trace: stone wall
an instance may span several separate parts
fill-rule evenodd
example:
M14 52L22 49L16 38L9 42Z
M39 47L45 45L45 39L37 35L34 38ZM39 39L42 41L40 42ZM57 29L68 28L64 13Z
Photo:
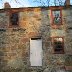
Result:
M66 54L72 54L72 51L71 53L72 49L72 28L71 30L72 26L72 20L71 16L72 18L71 12L72 14L72 8L68 8L66 11L66 8L64 12L65 12L64 18L65 18L66 31Z
M9 27L10 22L9 17L9 15L10 13L6 11L6 13L0 13L0 72L72 72L72 71L67 71L65 70L65 66L72 66L72 62L71 64L72 58L72 51L71 44L72 46L71 39L71 20L72 22L71 17L71 8L67 9L63 9L62 11L62 15L63 25L61 28L62 29L53 29L50 25L51 15L51 11L47 9L37 8L33 8L33 10L25 10L19 11L19 26L17 27ZM30 38L34 38L32 37L42 37L43 42L42 44L43 48L42 46L43 52L43 63L42 67L31 67L30 64ZM64 47L65 53L63 54L55 54L51 51L53 51L53 48L51 42L51 37L54 36L64 36L64 45L65 49Z

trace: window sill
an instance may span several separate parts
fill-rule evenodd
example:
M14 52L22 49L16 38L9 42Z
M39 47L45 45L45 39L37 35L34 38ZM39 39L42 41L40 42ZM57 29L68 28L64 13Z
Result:
M10 25L9 28L19 28L19 25Z
M62 28L60 27L64 24L60 24L58 25L52 24L51 27L55 29Z
M72 66L65 66L65 69L68 70L72 70Z
M64 54L64 51L59 52L55 52L54 50L54 54Z

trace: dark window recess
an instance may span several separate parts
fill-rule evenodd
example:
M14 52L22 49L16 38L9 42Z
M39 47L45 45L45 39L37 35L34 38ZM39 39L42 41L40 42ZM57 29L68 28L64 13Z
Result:
M10 19L12 25L18 25L18 13L12 13Z
M63 38L54 38L53 41L54 52L57 53L63 53L64 47Z
M40 40L42 38L31 38L31 40Z

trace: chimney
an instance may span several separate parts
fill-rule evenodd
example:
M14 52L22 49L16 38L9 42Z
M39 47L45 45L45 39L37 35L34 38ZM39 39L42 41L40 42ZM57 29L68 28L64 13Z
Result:
M65 0L65 6L69 6L70 4L70 0Z
M7 9L7 8L11 8L10 4L7 2L4 3L4 8Z

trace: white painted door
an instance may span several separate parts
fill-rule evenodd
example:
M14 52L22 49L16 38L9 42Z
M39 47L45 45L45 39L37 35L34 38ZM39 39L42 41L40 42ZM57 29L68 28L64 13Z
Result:
M30 39L30 60L31 66L42 66L42 39Z

